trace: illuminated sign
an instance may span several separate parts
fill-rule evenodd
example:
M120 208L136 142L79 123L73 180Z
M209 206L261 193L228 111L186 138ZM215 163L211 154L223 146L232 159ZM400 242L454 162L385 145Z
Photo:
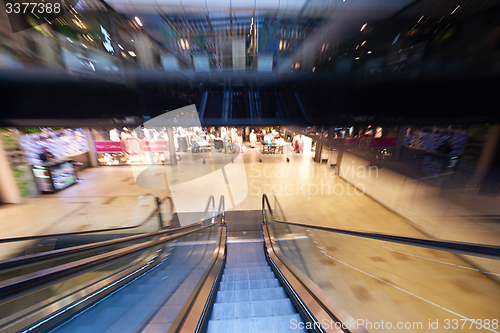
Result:
M115 51L111 44L111 39L109 34L103 26L101 25L100 27L103 34L105 38L105 40L103 43L103 45L108 52L114 53Z

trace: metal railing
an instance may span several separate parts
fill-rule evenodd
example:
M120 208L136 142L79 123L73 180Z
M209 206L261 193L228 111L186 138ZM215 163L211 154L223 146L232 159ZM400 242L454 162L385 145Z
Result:
M197 227L191 230L168 235L174 229L167 229L145 235L130 236L134 238L140 237L149 237L147 241L122 248L103 252L97 255L47 269L39 272L35 272L0 282L1 303L13 297L21 297L21 295L29 295L30 291L47 284L57 283L76 274L83 273L91 269L98 269L118 260L124 259L143 251L201 230L219 225L212 220L216 216L214 196L210 196L205 213L209 212L210 205L212 208L211 217L203 219L198 223L175 229L180 230ZM131 268L134 272L129 274L125 271L117 275L118 282L107 277L111 286L98 284L101 289L107 291L91 299L85 295L97 295L96 286L90 285L76 294L79 298L83 297L83 301L79 301L75 304L85 303L87 307L89 302L95 302L111 292L145 272ZM41 318L25 319L34 320L31 325L36 324L37 329L45 325L51 325L50 320L59 320L70 315L67 311L69 302L64 299L67 295L47 309L41 312L45 316L50 309L51 314L48 319L35 324L37 320ZM121 239L102 242L101 247L125 241ZM70 306L71 312L83 309L80 305L76 307ZM145 263L148 270L155 266L150 262ZM221 197L220 209L224 210L224 201ZM224 218L225 213L223 210L221 214L221 222ZM72 302L75 297L71 296Z
M142 226L152 219L152 217L157 214L160 214L160 228L164 228L164 223L162 223L160 205L167 201L170 203L170 214L169 219L170 223L174 217L173 209L174 211L173 201L171 197L166 197L160 200L157 197L157 207L142 221L139 224L131 226L119 227L104 229L99 229L62 233L46 234L42 235L30 236L25 236L8 238L0 239L0 243L6 243L24 241L31 241L45 238L66 236L83 235L93 233L103 233L107 232L127 230L137 228ZM208 210L208 204L207 207Z
M500 246L487 245L483 245L471 243L451 241L438 240L387 234L382 233L358 231L353 230L336 228L311 224L307 224L276 219L273 214L267 195L263 194L262 202L264 223L266 223L265 210L265 205L267 204L268 209L274 221L278 223L304 227L348 235L385 241L402 244L452 252L467 255L496 259L500 258Z
M40 262L60 258L83 251L88 251L115 245L123 244L128 242L144 240L155 236L178 232L192 228L202 224L204 219L200 220L202 221L182 227L168 229L164 228L160 231L129 236L126 236L114 239L75 246L60 249L21 256L1 262L0 263L0 272L5 269L10 269L17 266ZM213 222L215 214L215 205L214 197L210 195L204 215L206 216L210 206L212 202L212 209L211 218ZM63 236L71 236L91 233L89 232L80 233L61 234L46 236L33 236L33 239L38 239ZM124 227L122 228L109 229L110 231L121 230L135 227ZM168 199L172 205L171 197L166 197L163 201ZM141 225L147 222L149 220L146 220L139 225ZM157 214L156 210L151 214ZM25 240L33 240L31 239L22 239ZM151 215L147 218L149 219Z

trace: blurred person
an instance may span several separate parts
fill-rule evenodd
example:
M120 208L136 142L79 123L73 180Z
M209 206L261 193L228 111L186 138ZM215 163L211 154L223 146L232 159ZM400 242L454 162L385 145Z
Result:
M441 154L441 165L440 172L444 172L447 170L449 163L449 156L453 149L449 141L450 140L445 140L445 142L437 148L437 152Z
M447 156L451 153L453 149L452 148L451 144L450 144L449 140L445 140L445 142L437 148L437 150L438 152Z
M50 159L54 159L56 157L50 152L49 152L47 148L43 147L42 149L42 153L39 154L39 159L44 163L48 162Z

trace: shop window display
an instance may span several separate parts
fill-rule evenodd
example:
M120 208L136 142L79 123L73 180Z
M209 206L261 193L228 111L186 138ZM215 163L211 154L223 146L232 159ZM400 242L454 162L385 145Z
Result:
M36 133L27 134L20 136L19 140L28 164L35 165L41 165L45 163L41 158L45 150L51 153L55 159L70 159L75 156L89 151L84 131L80 128L74 129L61 129L55 130L42 128Z
M97 157L99 164L103 166L118 165L161 163L166 162L168 158L168 138L165 128L142 128L137 130L133 130L126 127L121 128L101 129L92 129Z
M88 147L84 131L80 128L76 129L32 128L26 128L25 131L29 133L19 137L19 141L23 150L27 163L33 166L33 172L39 190L43 193L53 193L76 183L76 173L73 166L72 160L77 157L88 152Z
M100 165L129 165L134 164L169 163L171 156L169 152L169 140L166 128L140 128L133 130L133 131L125 127L121 128L114 128L92 129L98 161ZM235 152L235 144L241 145L241 139L236 128L224 128L216 129L212 127L179 127L172 127L173 143L176 159L179 160L183 154L194 154L216 150L224 153Z

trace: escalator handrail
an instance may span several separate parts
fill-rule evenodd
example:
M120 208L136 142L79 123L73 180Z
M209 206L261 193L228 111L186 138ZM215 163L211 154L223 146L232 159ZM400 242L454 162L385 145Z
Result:
M14 258L6 261L0 262L0 271L18 266L34 263L39 263L44 260L53 259L73 254L78 252L91 250L117 244L145 238L153 237L157 235L170 234L168 233L176 232L191 228L199 225L203 223L203 221L183 227L162 230L156 232L134 235L105 241L97 242L50 251L31 254Z
M24 332L30 331L35 328L34 332L44 332L49 330L70 318L76 313L73 311L81 311L112 294L118 290L123 286L133 281L148 271L155 268L156 265L151 266L149 270L143 271L149 264L155 260L155 257L144 259L142 267L138 269L131 267L127 268L123 273L113 274L95 284L90 284L81 289L74 289L72 294L63 295L63 297L47 307L35 311L43 311L41 316L33 314L26 317L22 310L19 318L32 318L35 320L23 327ZM14 286L18 289L16 293L9 289L9 295L4 298L4 290L0 291L3 299L0 300L0 304L6 301L15 300L23 294L32 292L37 290L37 285L43 287L51 283L57 283L78 274L97 269L135 254L163 244L199 231L203 229L211 228L219 224L215 224L208 224L194 230L176 234L149 242L103 254L96 260L92 260L92 258L82 259L79 266L72 263L73 267L58 267L52 268L52 276L48 275L45 276L45 281L41 280L35 281L35 284L30 286L24 285ZM10 323L20 320L11 316ZM159 261L163 261L160 256ZM132 268L133 272L128 271ZM72 296L78 296L78 299ZM100 297L95 295L101 294ZM52 324L55 319L56 323ZM48 312L43 309L50 310Z
M171 212L169 218L171 223L174 217L173 211L174 207L172 198L168 196L158 201L159 205L142 221L139 224L131 226L110 228L106 229L102 229L90 230L74 232L60 233L50 234L31 236L27 236L7 238L0 239L0 243L7 243L25 241L29 241L48 238L53 237L58 237L78 235L83 235L93 233L103 233L112 231L132 229L137 228L145 224L156 214L160 212L159 207L162 204L167 200L170 202Z
M167 332L179 332L183 333L194 332L198 333L203 331L208 322L208 311L215 298L216 286L220 281L226 257L226 239L225 216L225 209L224 196L221 194L219 205L218 215L220 215L221 229L221 234L217 244L217 248L213 258L188 299Z
M93 243L87 244L50 251L27 255L0 262L0 271L18 266L29 264L34 262L38 263L43 260L54 259L76 253L82 251L95 249L139 239L153 237L157 235L161 235L176 232L180 232L194 227L203 224L204 220L199 221L199 222L182 227L165 229L156 232L146 233L124 237ZM215 209L214 198L212 194L209 198L204 215L206 216L211 201L213 204L212 217L215 213Z
M219 203L218 211L218 215L221 215L221 221L222 225L225 225L225 202L224 195L221 195Z
M294 266L282 260L282 254L279 248L274 246L274 238L268 224L263 224L262 227L264 239L264 251L271 267L284 288L289 290L288 295L297 308L305 317L307 322L312 323L315 332L325 332L323 324L325 320L329 323L333 321L336 323L344 323L352 321L352 317L343 309L338 306L321 290L318 287L314 288L314 283L302 274L296 274L301 271ZM368 333L363 327L351 329L344 325L339 325L337 332L354 333ZM342 316L337 316L338 312Z
M15 298L29 290L35 290L38 286L60 281L79 273L84 272L90 269L95 269L137 253L173 240L179 238L195 233L203 229L211 228L220 224L218 223L207 223L198 228L180 233L173 234L166 237L158 237L147 242L120 249L90 258L86 258L69 264L48 269L42 274L32 273L18 279L18 284L9 289L9 285L3 291L0 287L0 295L2 295L2 302L13 297ZM137 276L126 272L127 276L119 275L108 278L108 284L100 287L109 294L120 288L120 284L115 283L125 279L132 280ZM56 310L59 311L58 315L64 313L64 316L72 316L71 312L66 312L67 309L73 308L75 304L79 304L83 302L79 300L72 300L70 305L65 300L63 307ZM51 314L44 320L41 316L39 323L33 327L43 325L50 325L51 320L58 316ZM206 219L199 222L195 224L197 225L209 220ZM163 230L157 233L169 232L166 230ZM141 270L137 270L133 273L140 273ZM96 294L96 290L89 291ZM79 291L80 295L86 295ZM213 200L213 196L209 200ZM110 290L108 286L112 286ZM85 297L84 301L89 297Z
M326 319L330 324L332 320L340 325L335 324L335 332L358 333L369 333L364 327L360 326L354 328L344 324L353 322L353 317L326 295L316 284L303 274L294 265L284 261L282 253L279 247L275 243L275 237L269 225L266 221L264 203L266 203L270 212L272 212L267 196L264 193L263 200L263 204L264 222L262 226L264 237L265 252L271 265L276 269L277 277L283 281L283 286L291 290L289 295L307 318L308 322L314 323L314 332L324 332L325 328L323 325ZM274 221L272 214L270 218ZM333 328L333 325L329 328Z
M54 267L37 272L31 273L21 276L0 282L0 290L1 300L27 291L37 287L43 284L52 283L55 281L63 279L74 274L108 262L113 260L117 260L124 257L171 240L196 232L200 230L218 225L218 223L202 225L201 227L192 230L173 234L163 238L156 238L144 243L137 244L127 247L98 255L88 258L81 259L70 263ZM168 231L164 230L155 234L159 235Z
M500 259L500 246L479 244L445 240L438 240L388 234L383 233L359 231L346 229L336 228L324 226L281 220L274 217L267 195L263 193L262 203L264 219L265 224L265 207L266 203L273 220L278 223L315 229L353 236L367 238L395 243L398 243L406 245L422 247L468 255L483 257L494 259Z

